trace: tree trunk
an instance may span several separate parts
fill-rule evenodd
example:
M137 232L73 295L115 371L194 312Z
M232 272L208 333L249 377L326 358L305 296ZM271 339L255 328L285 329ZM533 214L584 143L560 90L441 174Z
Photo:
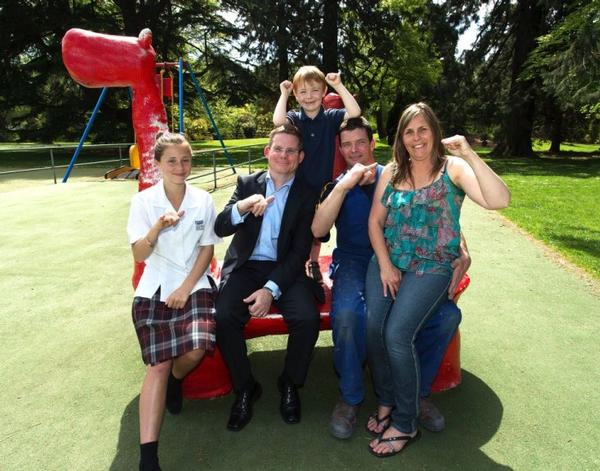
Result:
M562 141L562 113L559 111L553 118L551 125L551 130L550 134L551 140L551 145L549 151L552 154L556 154L556 155L560 153L560 145Z
M337 0L324 0L324 13L322 29L323 73L338 72L338 50L337 46L338 34L338 4Z
M141 20L136 9L136 0L114 0L115 4L120 8L123 19L124 25L124 31L127 36L132 36L137 37L143 28L141 25Z
M385 123L383 110L381 108L377 108L375 111L376 122L378 135L380 140L382 140L386 138L388 134L387 132L386 123Z
M286 2L282 0L277 0L277 30L275 36L276 50L279 78L279 82L289 79L288 41L288 36L286 31L288 22L286 12Z
M530 80L519 80L525 62L529 54L536 46L535 38L539 35L544 17L541 4L538 0L519 0L515 14L515 30L514 47L511 68L511 84L508 101L510 108L497 144L492 152L493 156L527 157L534 156L531 139L535 107L535 95L534 82Z

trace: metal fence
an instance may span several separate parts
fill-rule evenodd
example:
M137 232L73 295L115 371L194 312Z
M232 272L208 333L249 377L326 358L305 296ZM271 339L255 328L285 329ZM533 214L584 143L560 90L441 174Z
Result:
M201 164L201 168L207 168L199 173L195 173L187 180L192 181L208 190L216 190L221 182L228 186L231 176L247 169L250 174L257 163L266 161L262 153L262 145L248 145L242 146L227 147L227 151L245 151L245 159L236 158L237 162L233 167L227 163L219 164L220 157L224 157L224 148L215 149L193 150L194 157L205 156L210 157L210 165ZM53 183L57 184L57 170L69 168L69 164L55 164L55 152L62 151L76 148L76 145L61 146L40 146L7 148L0 151L0 155L4 154L28 152L48 152L48 166L44 166L28 168L0 171L0 176L52 170ZM75 163L74 167L94 166L117 163L121 166L129 162L128 150L132 143L119 143L117 144L88 144L83 147L83 152L87 149L116 149L118 153L118 158L90 161ZM125 148L127 157L122 156ZM194 167L198 167L197 162Z

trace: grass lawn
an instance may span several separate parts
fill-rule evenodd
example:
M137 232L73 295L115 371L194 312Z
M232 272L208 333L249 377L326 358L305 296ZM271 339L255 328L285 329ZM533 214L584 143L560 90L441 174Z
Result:
M600 280L600 219L598 215L598 206L600 191L600 158L577 158L495 159L488 162L505 180L512 192L512 200L510 206L501 213L535 237L559 252L575 264L583 268L595 278Z

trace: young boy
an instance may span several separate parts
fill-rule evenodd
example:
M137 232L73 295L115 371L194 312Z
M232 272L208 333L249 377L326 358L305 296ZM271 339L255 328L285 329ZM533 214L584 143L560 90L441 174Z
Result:
M273 116L273 122L275 126L283 125L288 121L300 129L303 140L304 160L300 165L298 171L313 190L320 192L324 185L332 180L332 176L337 130L344 119L361 116L361 109L354 98L342 83L340 73L328 73L326 77L316 66L303 66L295 74L292 82L287 80L280 83L281 94L276 106ZM328 83L343 100L345 109L333 109L323 110L322 101L327 92ZM309 266L309 275L317 281L322 281L318 261L320 243L316 239L311 251ZM292 91L300 107L300 111L287 111L287 102Z

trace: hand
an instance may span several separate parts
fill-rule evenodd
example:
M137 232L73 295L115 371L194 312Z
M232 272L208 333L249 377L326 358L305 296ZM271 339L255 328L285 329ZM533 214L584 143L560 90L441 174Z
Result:
M251 316L256 317L263 317L267 315L269 311L273 299L272 295L270 291L264 288L260 288L254 292L249 296L242 301L250 305L248 310Z
M293 86L292 82L288 80L285 80L280 83L280 91L282 95L289 96L293 88Z
M274 194L266 198L260 194L254 194L237 203L240 214L244 214L250 212L256 217L262 216L271 202L274 201Z
M344 176L339 183L345 190L349 191L357 185L364 185L372 183L375 181L377 162L367 166L360 163L356 163Z
M383 288L383 294L386 298L389 294L395 299L399 288L402 276L401 272L395 267L390 263L389 266L384 267L380 267L380 276Z
M160 216L156 224L158 224L160 230L173 226L176 226L181 218L185 213L184 209L177 212L178 213L172 212L168 212Z
M169 295L165 301L166 306L173 309L180 309L184 308L190 293L189 290L182 287L179 287Z
M332 87L335 88L340 85L341 85L342 81L341 80L341 73L337 73L331 72L333 73L328 73L325 77L326 82Z
M467 140L464 136L460 135L455 135L444 139L443 138L441 142L448 151L452 154L463 158L468 157L474 152Z
M454 260L451 265L453 269L453 272L451 280L448 291L448 299L454 299L455 292L458 286L464 275L470 266L471 260L469 253L461 248L459 257Z

